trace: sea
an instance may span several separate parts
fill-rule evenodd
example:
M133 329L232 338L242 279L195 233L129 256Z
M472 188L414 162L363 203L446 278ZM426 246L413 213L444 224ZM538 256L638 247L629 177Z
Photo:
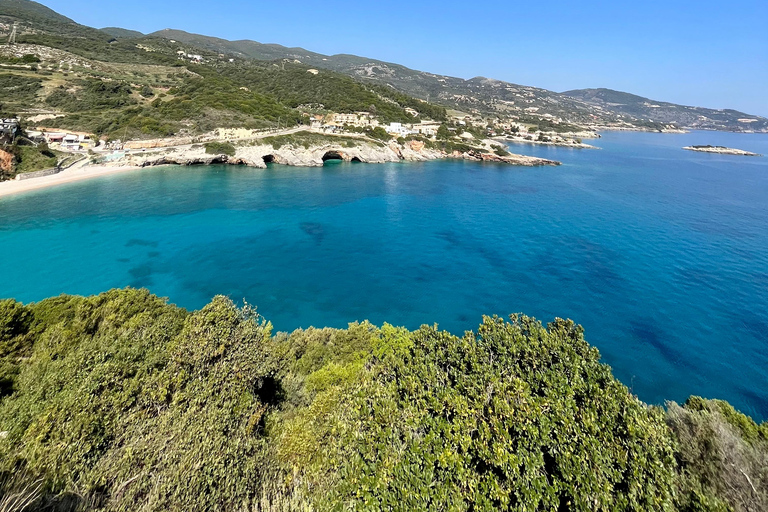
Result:
M393 164L327 163L323 168L296 168L270 164L266 170L230 166L149 168L0 198L0 296L30 302L61 294L95 294L116 287L144 287L184 308L199 309L219 293L252 305L280 331L315 326L345 327L351 322L367 320L412 328L433 323L457 335L476 328L484 316L523 312L546 323L557 317L574 319L620 380L646 403L683 402L690 394L724 399L759 421L768 416L768 158L695 153L680 149L691 144L724 145L768 155L768 134L607 132L592 142L598 150L511 144L510 151L563 161L560 167L520 167L452 160Z

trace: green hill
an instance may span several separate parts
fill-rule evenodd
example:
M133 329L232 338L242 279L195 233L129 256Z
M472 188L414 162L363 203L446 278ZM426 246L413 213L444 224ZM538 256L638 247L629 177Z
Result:
M24 115L44 112L61 116L45 122L47 127L84 131L111 138L149 138L176 135L194 135L221 127L268 128L280 124L284 127L309 122L306 113L373 111L382 122L415 120L405 109L413 108L424 118L445 119L445 110L376 84L365 85L345 75L326 70L311 74L307 65L282 61L278 63L248 59L235 59L216 48L203 48L178 40L116 29L97 30L79 25L33 2L0 0L0 15L21 24L18 41L29 54L21 60L14 52L14 47L0 46L0 60L13 65L0 70L0 84L8 93L0 97L0 111ZM199 63L178 55L201 55L203 61Z
M125 29L117 27L106 27L99 29L102 31L115 38L121 39L132 38L134 39L144 37L144 34L138 31Z
M486 115L510 117L519 121L538 124L549 116L560 119L563 124L589 125L596 124L630 127L660 129L670 125L695 129L738 131L768 131L768 119L732 110L719 110L657 102L627 93L604 89L569 91L562 93L481 77L465 79L414 70L401 65L348 54L324 55L301 48L292 48L246 40L231 41L166 28L151 35L177 40L216 52L231 54L243 58L262 60L286 59L295 60L314 67L328 69L352 76L362 82L389 85L409 95L461 110ZM662 105L661 109L643 103ZM755 119L745 123L740 119Z
M33 23L77 24L74 21L37 2L29 0L0 0L0 16L7 16Z
M0 21L22 21L21 41L45 45L69 51L88 58L109 62L155 63L158 56L136 50L140 40L148 40L151 46L182 46L195 53L221 54L243 60L271 61L286 60L317 69L326 69L350 76L361 83L394 88L403 94L479 116L500 118L557 129L558 125L566 132L574 125L587 126L592 125L647 129L661 129L669 127L739 131L768 131L768 119L732 110L720 110L685 106L650 100L629 94L605 89L574 90L563 93L481 77L469 80L410 69L401 65L347 54L325 55L304 49L246 40L231 41L167 28L144 37L138 32L114 27L98 30L82 26L38 3L27 0L0 0ZM172 58L174 52L167 48L166 58Z
M320 63L325 56L317 53L311 52L302 48L290 48L275 44L264 44L249 40L231 41L219 38L186 32L181 30L171 29L164 29L153 33L150 36L173 40L213 52L223 53L237 57L269 61L284 59L299 60L305 64L316 65Z

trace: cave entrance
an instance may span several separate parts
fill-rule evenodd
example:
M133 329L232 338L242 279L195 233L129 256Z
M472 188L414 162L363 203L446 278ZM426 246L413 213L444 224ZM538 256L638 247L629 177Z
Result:
M323 155L322 160L325 163L329 162L336 163L343 161L344 159L343 155L337 151L328 151Z
M362 160L358 157L353 157L351 160L351 162L356 163L362 163Z
M275 156L270 154L271 155L267 155L263 156L263 160L265 164L276 163L276 159Z

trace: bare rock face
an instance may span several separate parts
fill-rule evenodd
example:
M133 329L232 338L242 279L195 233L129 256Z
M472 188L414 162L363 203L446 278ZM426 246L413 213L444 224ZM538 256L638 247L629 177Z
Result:
M320 167L328 160L339 160L348 162L377 163L408 161L424 161L449 158L527 166L550 165L560 165L556 161L519 155L500 156L476 150L463 153L458 151L448 154L440 150L427 148L423 142L413 141L402 145L392 142L387 145L362 139L351 143L347 141L341 144L327 142L305 146L298 144L286 144L276 148L271 145L256 142L251 145L237 146L235 156L207 154L202 146L182 146L171 148L155 148L127 154L119 163L140 167L160 165L196 165L227 164L263 168L269 163L276 163L290 166L311 167Z
M238 148L235 158L246 162L277 163L292 166L315 167L322 166L326 160L340 160L348 162L354 161L368 163L379 163L400 161L399 155L391 149L385 146L380 146L362 140L360 143L352 147L348 147L337 144L320 144L307 147L292 145L286 145L276 149L270 145L249 146Z
M14 156L10 153L0 149L0 172L7 173L12 173L14 166Z

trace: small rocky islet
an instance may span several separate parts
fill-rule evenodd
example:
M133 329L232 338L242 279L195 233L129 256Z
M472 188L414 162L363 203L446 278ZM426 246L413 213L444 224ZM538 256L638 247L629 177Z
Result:
M694 145L683 147L684 150L713 153L730 155L751 156L762 156L761 154L723 146L701 145Z

